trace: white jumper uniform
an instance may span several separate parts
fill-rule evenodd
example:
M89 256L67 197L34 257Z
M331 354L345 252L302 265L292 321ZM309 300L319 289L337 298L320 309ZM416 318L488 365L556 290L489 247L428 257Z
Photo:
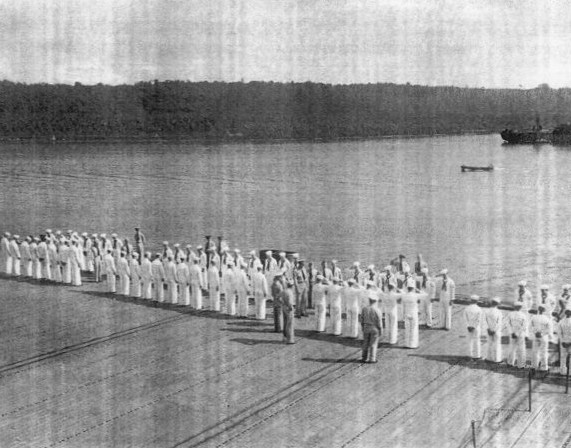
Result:
M60 247L60 251L59 255L62 272L62 282L65 284L71 284L72 280L71 259L71 249L68 244L64 244ZM31 250L33 245L30 245ZM33 250L32 255L33 257Z
M226 269L223 275L222 281L223 281L225 297L225 310L226 314L231 315L236 315L236 294L235 275L233 269Z
M337 284L333 284L328 287L327 296L329 301L330 313L330 330L333 335L340 335L342 332L342 305L341 292L342 288Z
M564 317L558 324L558 330L559 338L561 346L561 362L560 373L565 375L567 374L566 363L567 356L571 355L571 317Z
M256 319L266 319L266 301L268 294L268 287L267 280L263 273L259 271L254 274L252 278L252 289L255 301L256 311Z
M547 371L548 369L548 356L549 336L552 332L552 320L544 314L538 315L540 314L531 316L531 322L530 329L533 342L532 359L532 367L537 369L541 363L541 369L538 370Z
M104 270L106 274L106 279L108 290L108 292L116 293L116 276L115 278L117 272L113 256L108 252L103 258Z
M60 267L59 262L59 257L57 247L52 239L48 245L48 254L50 262L50 268L52 277L55 282L62 282L62 276Z
M10 251L13 265L12 270L12 274L15 276L20 276L21 272L21 256L19 247L18 243L15 238L10 241Z
M176 273L179 284L180 303L186 306L190 306L190 271L188 266L183 260L177 264L176 269Z
M166 265L165 274L167 285L168 296L169 298L168 302L174 304L178 304L178 286L177 267L173 260L167 261Z
M23 275L27 277L32 277L32 258L28 241L23 241L20 247L21 251L23 266ZM57 257L56 260L57 262Z
M142 293L143 298L149 300L153 298L152 291L152 281L153 277L152 268L152 263L148 257L144 257L141 263L141 270L142 284L143 288Z
M133 297L140 298L142 294L141 281L141 268L137 259L131 258L129 262L129 267L131 278L131 294Z
M211 265L208 270L207 274L210 309L216 311L220 311L220 280L219 271L216 265Z
M202 292L203 282L202 284L203 277L201 268L196 262L189 268L189 273L191 296L191 306L198 310L202 309L203 306L202 301Z
M520 310L515 310L517 311L508 314L508 322L510 329L510 352L507 362L514 367L525 367L526 363L526 338L528 337L529 323L528 313Z
M151 268L153 281L154 291L154 300L160 302L164 302L164 289L163 284L165 277L165 272L163 264L159 258L155 258L151 264Z
M82 283L81 278L81 272L80 261L81 251L79 247L75 244L71 246L69 254L70 264L71 268L72 284L74 286L81 286Z
M439 307L439 322L442 327L446 329L451 329L452 307L455 296L455 283L449 276L445 281L442 279L439 286L439 300L440 298Z
M472 303L465 308L464 315L468 332L468 336L469 356L474 359L478 359L481 358L481 331L484 319L484 313L481 307L474 303Z
M420 283L421 289L424 293L420 305L420 317L419 323L422 325L427 325L428 327L432 327L433 319L432 302L436 297L436 285L433 279L428 276L424 285L422 275L420 278Z
M238 315L242 317L248 317L248 297L249 283L246 271L242 269L238 268L235 271L235 280L236 290L238 298ZM265 298L264 301L264 313L263 317L259 317L258 310L258 303L256 300L256 318L261 319L265 319ZM265 279L261 273L258 272L254 274L254 280L259 273L265 281Z
M524 291L520 294L519 287L515 292L515 302L518 302L522 304L521 312L527 313L533 306L533 300L531 292L526 288L524 288Z
M405 328L404 346L408 348L418 348L419 344L419 309L418 304L421 299L421 295L414 292L408 292L402 295L403 313Z
M316 329L319 333L325 331L327 305L326 300L327 286L321 283L316 283L313 287L313 302L315 309L316 319ZM357 314L359 312L357 309Z
M3 236L0 240L0 252L2 265L1 268L4 273L8 274L12 274L12 260L10 248L10 243L7 237Z
M392 292L388 292L382 295L382 305L384 310L386 323L385 322L385 326L387 330L388 336L388 344L396 344L398 339L398 308L397 306L399 298L400 300L402 295L393 291Z
M344 308L347 315L346 328L344 332L348 337L357 338L359 333L359 317L362 289L359 287L352 286L346 291L345 298ZM315 292L315 285L314 290Z
M486 359L493 361L498 363L502 361L502 349L501 345L503 316L501 311L496 306L488 310L485 316L488 332L487 352Z
M50 280L51 280L51 276L50 263L47 245L45 241L41 241L41 242L37 244L37 252L38 262L40 263L40 267L41 271L40 278L44 278Z
M117 269L119 278L119 294L127 296L131 295L130 294L130 270L128 260L124 257L120 257L118 263Z

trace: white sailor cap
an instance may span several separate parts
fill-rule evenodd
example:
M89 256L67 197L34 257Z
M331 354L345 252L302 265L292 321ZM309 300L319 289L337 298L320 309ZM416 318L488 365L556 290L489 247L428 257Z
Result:
M140 255L136 252L132 252L132 257L137 257Z
M549 286L545 284L543 284L542 286L541 284L540 290L549 290Z
M98 236L97 232L96 234L95 232L93 235L92 233L92 238L97 238Z
M567 284L563 285L562 288L563 290L567 290L571 289L571 285Z
M444 275L448 274L448 269L445 268L440 271L440 275Z
M496 303L497 304L501 303L501 299L498 297L493 297L491 300L492 303Z
M147 251L145 254L145 256L150 257L152 255L151 252Z
M254 256L256 255L256 251L255 250L251 250L249 253L250 256ZM272 251L267 251L270 252Z
M527 284L527 281L525 280L521 280L518 284L518 286L523 286L524 288Z
M113 238L117 238L119 236L115 233L112 233L111 237Z
M101 233L101 235L99 235L103 238L106 238L106 233Z
M88 233L87 232L83 232L81 235L81 236L86 237L88 236Z
M368 299L371 301L376 301L374 302L378 301L378 296L374 295L368 295Z
M197 250L202 250L203 248L203 246L202 245L198 245L197 248Z
M370 264L372 265L369 265L367 269L372 271L372 269L373 271L375 267L374 264Z
M5 237L9 237L12 235L8 232L5 232L4 235Z
M187 250L188 249L192 248L192 245L188 244L186 246Z
M389 270L387 271L392 271L392 266L390 265L386 265L388 266L385 266L384 270L386 271Z
M37 242L41 241L40 240L40 238L38 237L34 237L33 240Z
M62 231L61 233L61 230L58 230L54 233L57 235L61 235Z
M353 267L358 267L360 266L360 262L359 261L355 261L353 264Z
M405 273L409 273L410 271L410 267L407 265L403 267L403 272Z
M67 232L69 234L73 233L73 230L68 229Z
M27 240L25 241L32 241L32 238L29 236L28 235L25 239Z
M470 298L470 300L473 301L477 302L478 301L480 297L479 296L474 294L475 295L471 295Z
M325 278L321 275L319 273L316 277L316 280L319 281L323 280Z
M50 233L53 231L50 229L46 229L46 233Z
M180 244L179 243L175 243L173 246L173 247L178 248L180 247Z
M332 260L331 261L332 264L336 264L339 262L335 259L334 259Z
M272 251L271 250L267 250L265 253L266 257L267 255L268 257L272 255ZM254 250L253 252L252 250L251 254L255 254Z
M299 253L296 253L292 254L292 257L295 259L299 258Z
M409 288L415 288L416 286L416 282L414 278L411 277L407 279L406 283L406 287Z
M162 244L164 245L168 245L169 244L168 241L165 240L165 242L164 240Z
M425 267L421 269L421 272L424 274L428 274L428 268Z
M241 250L237 248L233 251L237 254L241 253Z
M279 253L280 258L281 257L285 257L286 255L286 253L282 251L282 252Z
M14 239L18 239L21 237L18 235L14 235L13 237Z

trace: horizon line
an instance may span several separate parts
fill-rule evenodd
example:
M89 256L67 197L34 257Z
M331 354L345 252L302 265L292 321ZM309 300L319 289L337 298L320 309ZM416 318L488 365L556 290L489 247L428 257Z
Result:
M478 87L470 86L447 85L413 84L409 82L403 83L388 82L348 83L334 83L308 80L300 81L248 80L233 81L219 80L200 80L200 81L185 79L166 79L140 80L129 83L123 83L113 84L100 82L95 84L91 83L84 83L80 81L68 82L30 82L16 81L8 79L1 79L1 83L5 82L29 86L38 85L63 86L69 86L73 87L77 86L90 87L104 86L109 87L134 86L138 84L159 82L160 83L177 82L193 84L199 84L203 83L212 84L253 84L257 83L262 84L310 84L345 87L354 86L366 86L389 85L409 87L448 88L452 88L478 90L506 90L525 91L542 89L557 90L571 89L571 86L557 87L552 87L547 83L541 83L534 87L526 88L522 86L516 87L486 87L482 86Z

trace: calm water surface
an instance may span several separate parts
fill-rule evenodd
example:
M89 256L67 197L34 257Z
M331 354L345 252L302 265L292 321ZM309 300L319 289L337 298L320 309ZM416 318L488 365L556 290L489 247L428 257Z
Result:
M140 225L154 247L163 240L198 245L206 234L225 236L231 246L243 249L277 248L300 251L304 257L314 260L337 258L347 266L354 260L382 265L401 252L413 260L418 252L423 254L433 271L448 266L460 292L507 295L521 278L527 278L535 288L544 281L558 288L571 280L569 249L571 230L571 149L549 146L504 146L496 135L327 143L229 144L211 146L163 143L141 144L0 144L1 228L22 235L41 232L48 228L111 233L132 237L134 225ZM460 173L460 164L485 165L491 163L500 169L490 173Z

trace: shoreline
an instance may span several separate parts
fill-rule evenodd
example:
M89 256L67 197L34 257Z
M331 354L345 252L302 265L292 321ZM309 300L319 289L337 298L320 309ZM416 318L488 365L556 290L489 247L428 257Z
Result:
M66 144L97 143L106 144L129 143L142 143L146 144L153 143L198 144L208 145L231 144L241 143L245 144L308 143L332 143L350 141L373 141L405 139L458 136L483 135L495 135L496 131L471 130L466 132L425 134L400 134L369 136L340 137L336 138L254 138L232 137L217 137L195 138L188 136L159 136L155 137L145 136L119 136L107 137L85 136L52 140L49 136L31 137L0 137L0 143L13 144L52 144L56 145Z

